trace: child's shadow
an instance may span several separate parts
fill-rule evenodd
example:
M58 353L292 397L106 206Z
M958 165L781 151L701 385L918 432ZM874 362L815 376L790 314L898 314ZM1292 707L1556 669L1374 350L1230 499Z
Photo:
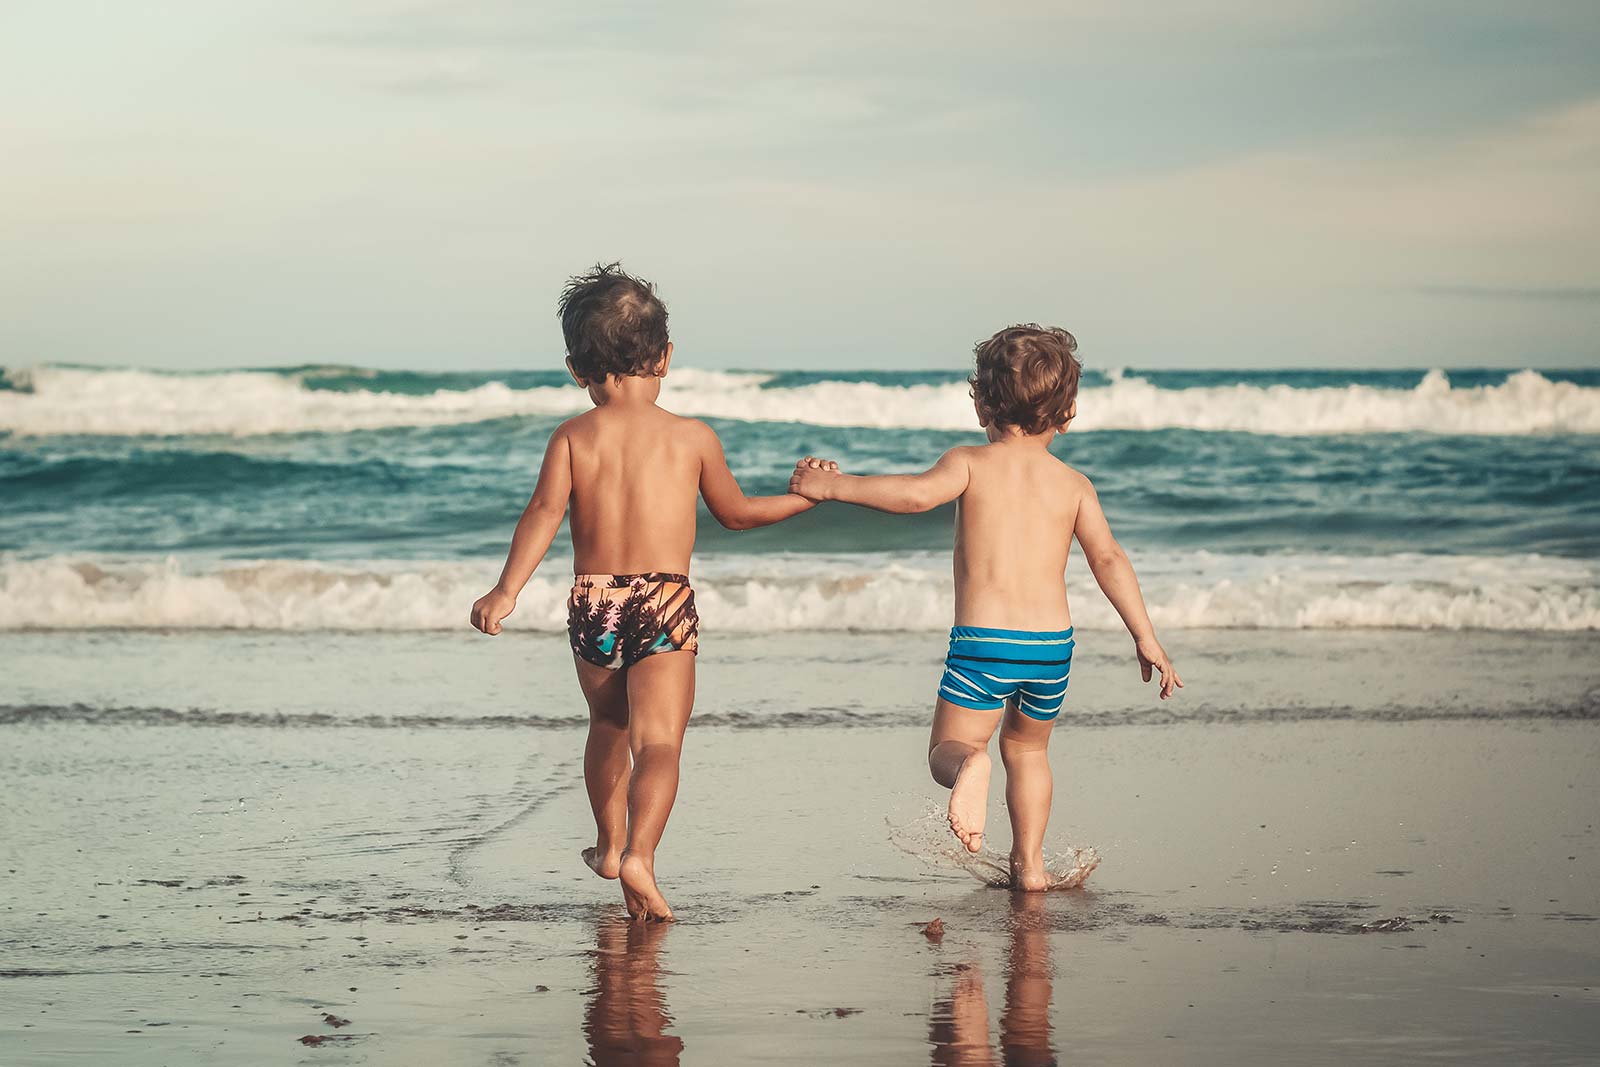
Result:
M592 1063L598 1067L678 1065L685 1044L679 1036L667 1032L672 1022L660 984L660 948L669 928L668 924L632 922L626 916L608 914L597 922L594 956L594 985L585 1004L583 1027Z
M993 1067L998 1063L1036 1067L1058 1063L1051 1039L1052 974L1044 893L1011 893L1010 942L1007 962L1005 1004L1000 1021L998 1060L990 1040L989 1011L982 973L977 964L964 964L955 972L949 996L933 1004L930 1025L933 1064L954 1067Z

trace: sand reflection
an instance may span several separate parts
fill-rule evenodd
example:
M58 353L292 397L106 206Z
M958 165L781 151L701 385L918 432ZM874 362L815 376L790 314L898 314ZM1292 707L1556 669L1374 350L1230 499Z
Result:
M672 1022L660 984L660 950L671 927L666 924L630 922L625 916L613 915L601 919L596 926L596 947L593 954L595 984L585 1005L583 1029L589 1048L590 1062L597 1067L624 1067L628 1065L678 1065L684 1044L681 1038L669 1032Z
M1010 939L1006 967L1005 1005L1000 1018L998 1049L991 1041L988 1002L981 968L976 962L961 965L952 973L948 996L934 1003L931 1014L932 1064L954 1067L992 1067L999 1064L1032 1067L1057 1064L1051 1029L1052 975L1044 894L1011 893Z

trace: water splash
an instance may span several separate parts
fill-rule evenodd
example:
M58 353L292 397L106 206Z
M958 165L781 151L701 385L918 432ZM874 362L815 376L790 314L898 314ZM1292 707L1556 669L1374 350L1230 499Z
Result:
M954 868L967 874L983 885L993 888L1009 888L1011 884L1009 856L986 846L977 853L971 853L951 836L944 809L929 805L922 813L906 822L898 824L886 817L890 844L930 866L945 871ZM1048 891L1077 889L1082 886L1103 860L1095 847L1068 845L1062 851L1046 851L1045 860Z

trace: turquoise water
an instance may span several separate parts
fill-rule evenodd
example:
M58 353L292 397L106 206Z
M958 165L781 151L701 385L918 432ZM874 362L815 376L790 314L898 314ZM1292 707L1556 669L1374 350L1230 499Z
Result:
M0 405L0 626L185 625L157 583L230 575L255 598L224 625L341 626L340 619L310 610L292 624L270 618L273 596L307 596L336 578L384 590L412 575L440 597L439 615L417 614L414 626L455 625L444 601L491 579L553 427L587 402L555 372L415 373L328 366L194 375L47 367L6 371ZM1512 612L1536 629L1600 626L1600 371L1314 371L1087 373L1075 430L1057 441L1055 452L1094 479L1119 538L1173 599L1200 590L1223 625L1495 625L1496 612ZM796 456L821 453L861 473L920 469L949 447L980 439L958 372L744 374L688 370L670 375L664 403L713 425L746 492L781 492ZM949 509L909 518L831 506L769 530L732 534L702 516L699 566L734 590L759 580L830 599L845 610L748 621L753 628L814 625L819 618L878 628L839 582L896 564L935 600L951 535ZM1285 616L1285 580L1308 595L1354 602L1370 586L1397 606L1390 616L1343 609L1315 618ZM1415 592L1440 596L1433 620L1415 612ZM933 625L942 602L919 604L913 625ZM1218 595L1243 591L1250 603L1217 609ZM286 586L274 593L260 582L269 573Z

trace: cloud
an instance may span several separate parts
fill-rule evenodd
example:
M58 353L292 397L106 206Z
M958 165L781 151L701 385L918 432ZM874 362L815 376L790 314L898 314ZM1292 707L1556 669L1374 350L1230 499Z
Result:
M315 342L315 358L382 361L464 350L516 354L527 344L530 299L582 264L613 255L661 278L698 358L729 363L812 359L818 340L836 362L869 350L875 363L915 362L1009 318L1055 318L1133 351L1192 361L1240 351L1325 359L1337 342L1308 325L1331 316L1441 350L1440 329L1499 331L1577 351L1593 328L1585 285L1600 275L1600 109L1593 78L1600 20L1559 2L1526 11L1469 0L1395 6L1364 0L1183 0L1152 9L1111 3L755 4L705 0L668 6L395 0L266 3L248 20L194 0L185 18L152 23L133 9L105 8L91 49L67 0L30 16L55 27L0 75L9 103L0 121L0 299L12 320L0 332L68 358L109 358L133 345L203 361L272 359ZM756 359L747 346L777 320L787 327Z

